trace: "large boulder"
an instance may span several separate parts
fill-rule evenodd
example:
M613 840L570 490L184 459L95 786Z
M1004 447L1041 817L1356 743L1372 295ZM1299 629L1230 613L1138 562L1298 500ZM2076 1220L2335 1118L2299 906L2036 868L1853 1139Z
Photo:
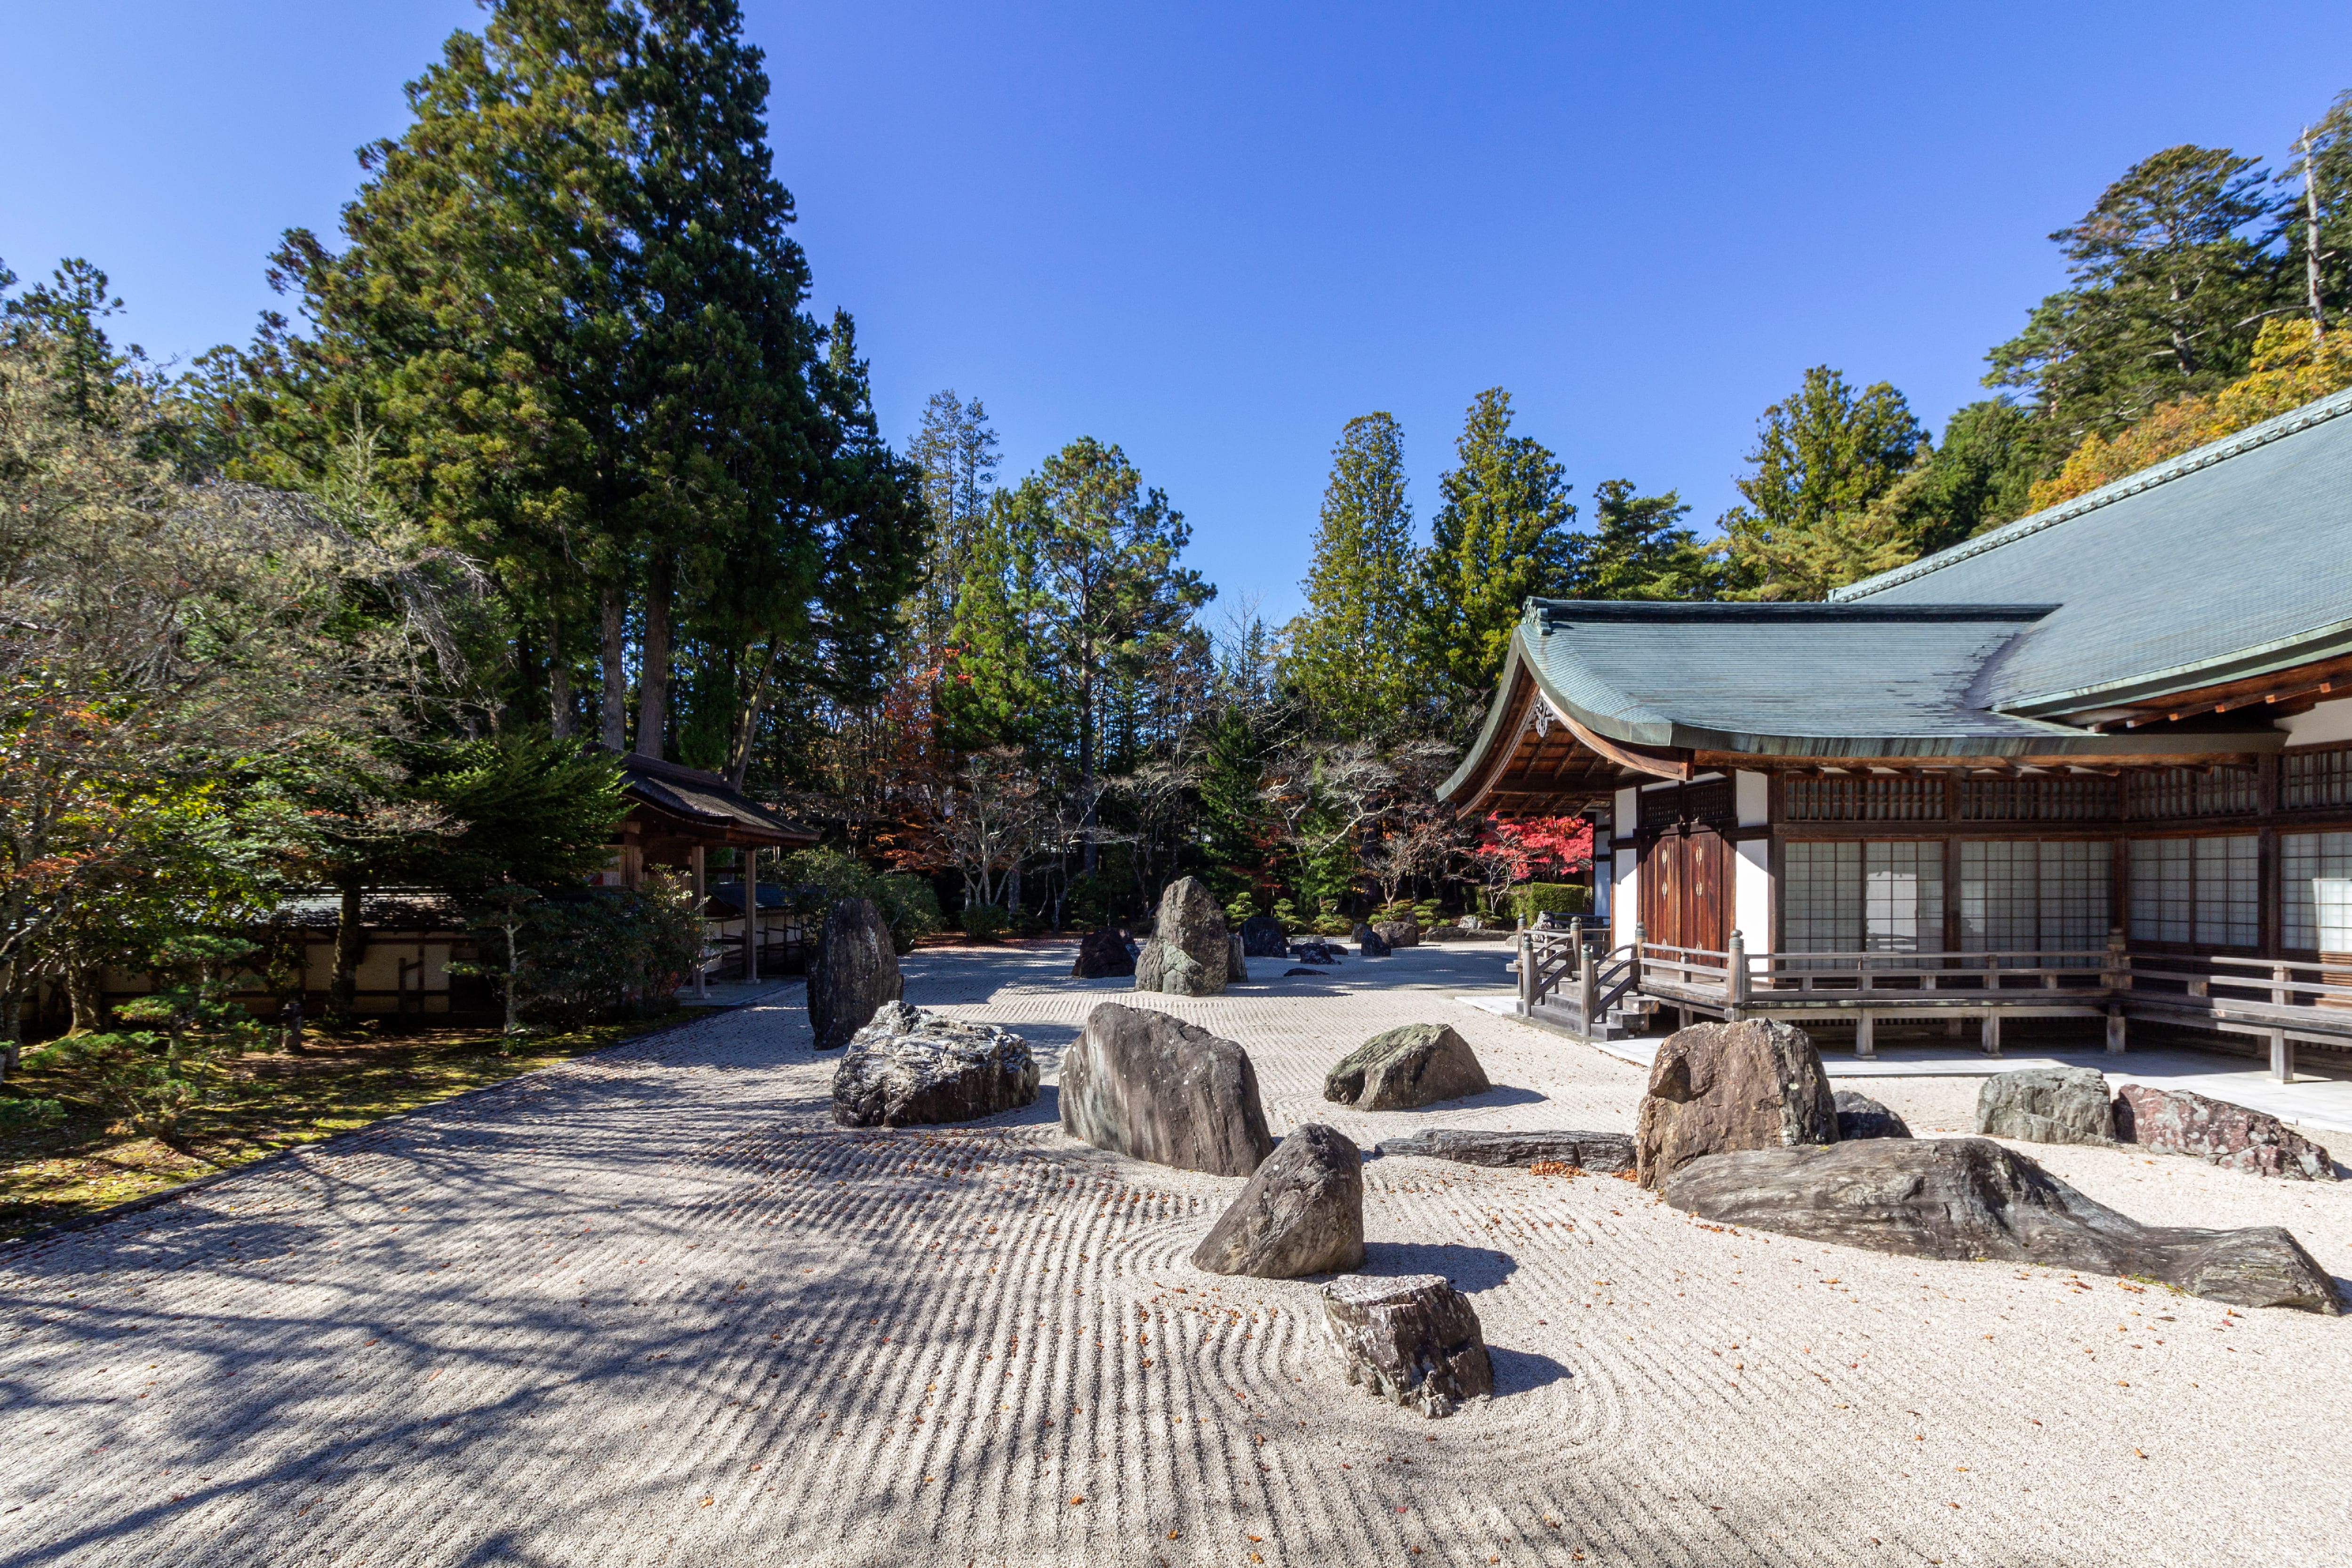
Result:
M1541 1162L1556 1162L1594 1172L1613 1173L1633 1170L1635 1163L1633 1138L1622 1133L1569 1131L1496 1131L1456 1129L1426 1129L1409 1136L1380 1142L1374 1152L1381 1158L1402 1155L1425 1157L1490 1167L1524 1167Z
M1287 935L1281 922L1269 915L1255 915L1243 921L1239 933L1245 955L1252 957L1282 958L1287 955Z
M2161 1152L2191 1156L2222 1167L2257 1175L2303 1180L2336 1180L2329 1152L2286 1128L2277 1117L2196 1093L2127 1083L2111 1102L2116 1140Z
M1450 1415L1460 1402L1493 1392L1492 1365L1476 1314L1465 1297L1440 1276L1424 1275L1381 1279L1357 1275L1328 1282L1321 1290L1325 1331L1339 1357L1345 1379L1400 1405L1411 1405L1431 1418Z
M1367 958L1391 956L1391 944L1370 924L1360 923L1354 930L1352 939L1358 945L1360 956Z
M1483 1092L1492 1087L1470 1047L1449 1025L1421 1024L1402 1026L1376 1036L1349 1054L1327 1074L1323 1098L1364 1110L1404 1110Z
M1404 948L1419 946L1422 941L1422 930L1416 921L1410 920L1375 922L1371 927L1372 931L1391 948Z
M1364 1263L1361 1156L1357 1145L1331 1127L1309 1123L1290 1133L1258 1167L1244 1188L1191 1255L1194 1267L1220 1274L1285 1279L1355 1269Z
M1082 936L1070 977L1087 979L1131 976L1136 973L1137 962L1124 937L1115 930L1097 930Z
M1273 1150L1253 1067L1243 1047L1165 1014L1107 1003L1093 1009L1079 1037L1064 1057L1057 1093L1063 1131L1099 1148L1153 1163L1220 1175L1249 1176Z
M1221 994L1229 980L1234 952L1223 911L1200 879L1187 876L1166 889L1158 910L1151 939L1145 943L1135 968L1135 990L1201 996Z
M1867 1141L1827 1146L1727 1152L1691 1163L1668 1176L1664 1192L1670 1204L1711 1221L1908 1256L2034 1263L2072 1270L2153 1279L2190 1294L2236 1305L2288 1307L2332 1315L2341 1313L2333 1281L2286 1229L2273 1226L2226 1231L2146 1226L2083 1195L2023 1155L1983 1138Z
M1652 1189L1685 1164L1713 1153L1832 1142L1837 1135L1833 1098L1816 1049L1805 1033L1776 1019L1698 1025L1679 1030L1660 1044L1639 1113L1635 1139L1640 1184Z
M884 1004L851 1041L833 1081L834 1118L839 1125L895 1127L969 1121L1033 1103L1038 1093L1039 1068L1025 1040L999 1027L952 1021L899 1001Z
M855 897L835 902L825 917L807 973L806 1005L817 1050L842 1047L870 1021L882 1005L902 998L903 984L887 921L872 901Z
M2111 1145L2116 1142L2109 1091L2103 1073L2088 1068L2058 1067L2020 1069L1990 1077L1980 1085L1975 1131L1989 1136L2037 1142Z
M1833 1093L1837 1138L1840 1142L1880 1138L1910 1138L1913 1134L1903 1118L1878 1100L1854 1091L1840 1089Z

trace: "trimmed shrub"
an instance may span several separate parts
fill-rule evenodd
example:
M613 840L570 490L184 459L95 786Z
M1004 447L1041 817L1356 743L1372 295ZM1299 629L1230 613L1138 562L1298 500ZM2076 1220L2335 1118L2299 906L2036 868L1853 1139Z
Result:
M1510 889L1508 908L1521 924L1532 927L1541 915L1550 913L1572 915L1590 913L1590 887L1580 883L1548 883L1529 882Z
M961 923L965 933L974 941L992 942L999 939L1010 927L1012 922L1006 911L999 906L982 903L970 903L961 913Z

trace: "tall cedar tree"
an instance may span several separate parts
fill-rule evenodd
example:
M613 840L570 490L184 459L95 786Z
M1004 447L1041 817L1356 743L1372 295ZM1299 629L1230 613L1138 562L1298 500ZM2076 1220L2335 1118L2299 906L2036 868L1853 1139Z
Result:
M918 637L933 650L946 639L977 531L983 526L997 472L999 442L979 398L961 399L952 388L935 393L925 404L920 429L907 455L922 472L922 490L933 528L918 613Z
M2279 220L2284 252L2286 291L2299 300L2316 333L2345 323L2345 312L2352 308L2352 89L2338 94L2325 114L2297 137L2292 164L2276 178L2289 189L2282 202Z
M940 708L950 750L971 752L1008 744L1036 750L1060 735L1065 695L1052 679L1038 548L1045 526L1034 486L995 492L970 537L945 646Z
M1307 607L1290 626L1289 673L1318 733L1339 740L1372 739L1408 725L1422 704L1422 687L1411 664L1413 545L1400 426L1389 414L1376 413L1349 420L1336 447L1313 548L1313 565L1303 585Z
M1631 481L1613 478L1594 486L1594 531L1582 555L1573 596L1606 600L1705 599L1715 597L1721 586L1722 565L1698 541L1695 531L1680 525L1691 509L1672 489L1662 496L1641 497Z
M1768 407L1759 420L1756 447L1746 455L1752 471L1735 481L1747 503L1727 512L1720 521L1738 595L1763 599L1822 599L1829 590L1906 561L1906 543L1869 510L1910 468L1925 437L1902 395L1884 382L1855 392L1837 371L1824 365L1807 370L1798 393Z
M2135 163L2077 223L2052 234L2070 261L2071 286L2035 307L2022 333L1990 351L1987 385L2021 387L2061 437L2060 455L2088 434L2111 436L2164 401L2212 391L2244 373L2263 316L2294 295L2256 234L2276 210L2256 160L2225 150L2183 144Z
M1024 482L1024 513L1037 521L1036 559L1052 660L1074 700L1083 872L1095 870L1098 858L1095 835L1099 700L1111 679L1163 658L1188 629L1192 611L1213 597L1214 588L1175 562L1190 538L1189 527L1161 490L1145 488L1139 472L1117 446L1081 437L1047 459L1037 475Z
M1433 520L1431 544L1422 558L1417 585L1416 643L1426 666L1450 679L1459 713L1465 718L1484 702L1498 677L1509 638L1530 595L1564 596L1572 588L1583 542L1570 529L1576 512L1561 467L1550 451L1533 438L1510 435L1510 395L1494 387L1477 395L1457 443L1457 466L1440 478L1441 506Z
M857 426L856 396L817 357L825 335L802 311L809 271L788 230L793 201L772 174L762 116L769 83L730 0L501 0L478 35L458 32L408 92L414 121L402 137L362 150L369 178L342 216L343 249L292 230L274 259L273 280L300 295L304 331L273 317L244 369L251 389L222 410L245 439L245 468L268 479L312 479L355 425L381 432L385 477L437 532L490 566L517 620L524 669L560 735L572 728L573 661L592 645L602 666L601 736L616 748L626 739L631 622L642 646L637 743L659 752L668 728L669 665L682 609L728 654L808 667L825 626L865 631L875 603L895 600L919 543L919 501L901 493L875 505L874 445Z
M2045 462L2047 428L2026 410L2004 399L1987 399L1959 407L1948 420L1941 442L1930 447L1923 440L1913 466L1874 503L1864 532L1898 542L1902 552L1912 556L1934 552L2023 515L2034 508L2031 487Z

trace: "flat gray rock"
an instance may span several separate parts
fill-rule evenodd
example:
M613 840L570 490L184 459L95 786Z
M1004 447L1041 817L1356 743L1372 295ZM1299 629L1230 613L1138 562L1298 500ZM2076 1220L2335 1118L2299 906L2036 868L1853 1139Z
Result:
M855 898L839 900L828 910L807 973L806 1007L818 1050L842 1047L872 1019L880 1005L902 998L903 984L887 923L871 900Z
M1243 1047L1165 1014L1108 1002L1095 1008L1063 1061L1057 1095L1063 1131L1094 1146L1150 1162L1220 1175L1250 1176L1275 1148L1262 1109L1255 1073Z
M1696 1025L1678 1030L1660 1045L1638 1116L1635 1141L1642 1185L1652 1189L1689 1162L1729 1151L1769 1149L1829 1142L1838 1137L1832 1095L1814 1046L1805 1033L1776 1019Z
M1451 1026L1440 1024L1406 1025L1377 1035L1346 1057L1327 1075L1323 1098L1363 1110L1405 1110L1484 1092L1492 1087L1470 1047Z
M1364 1263L1361 1156L1355 1143L1330 1127L1309 1123L1290 1133L1258 1167L1244 1188L1191 1255L1194 1267L1220 1274L1283 1279L1357 1269Z
M1833 1093L1837 1139L1842 1142L1878 1138L1910 1138L1912 1133L1904 1119L1878 1100L1855 1091L1841 1089Z
M1411 1405L1431 1418L1450 1415L1464 1401L1493 1393L1492 1365L1476 1314L1465 1296L1439 1275L1421 1275L1385 1279L1354 1275L1329 1282L1321 1289L1325 1331L1338 1355L1344 1378L1401 1406Z
M2016 1152L1982 1138L1864 1141L1827 1146L1727 1152L1694 1162L1667 1177L1664 1194L1672 1205L1715 1222L1907 1256L2033 1263L2073 1270L2156 1279L2192 1295L2240 1306L2284 1307L2336 1316L2342 1311L2332 1279L2285 1228L2271 1226L2227 1231L2145 1226L2088 1198Z
M964 1121L1034 1103L1039 1091L1039 1068L1024 1039L994 1026L966 1024L928 1013L902 1002L886 1003L852 1039L833 1080L834 1119L840 1126L890 1127Z
M1543 1161L1556 1161L1593 1172L1614 1173L1635 1168L1634 1142L1629 1134L1572 1131L1495 1131L1451 1129L1427 1129L1406 1137L1382 1141L1374 1147L1379 1157L1401 1155L1432 1158L1490 1167L1523 1167Z
M2116 1142L2111 1097L2103 1073L2088 1068L2061 1067L2020 1069L1987 1078L1980 1087L1975 1131L1982 1135L2030 1142L2107 1146Z

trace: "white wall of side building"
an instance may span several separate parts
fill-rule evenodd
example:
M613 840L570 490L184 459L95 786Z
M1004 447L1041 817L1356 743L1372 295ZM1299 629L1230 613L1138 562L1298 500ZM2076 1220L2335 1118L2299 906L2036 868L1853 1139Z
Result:
M2320 702L2308 711L2276 721L2274 727L2287 731L2289 746L2314 745L2352 741L2352 698Z
M1768 837L1755 837L1734 845L1733 926L1741 932L1746 949L1750 952L1770 951L1774 946L1773 915L1774 902ZM1769 782L1766 773L1742 770L1734 774L1737 819L1742 828L1769 826Z
M1613 853L1612 883L1612 946L1622 945L1631 942L1640 906L1638 897L1638 864L1635 851L1630 847ZM1612 837L1629 837L1639 819L1638 790L1628 788L1616 791L1612 811Z

